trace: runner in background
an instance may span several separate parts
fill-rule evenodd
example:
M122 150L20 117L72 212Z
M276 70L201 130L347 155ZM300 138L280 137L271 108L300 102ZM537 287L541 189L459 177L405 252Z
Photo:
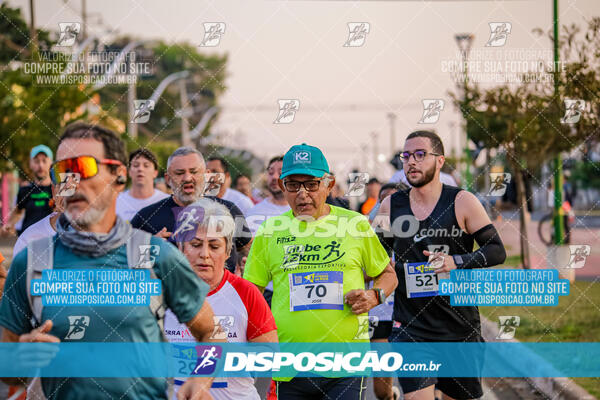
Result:
M239 174L234 181L233 184L234 189L238 191L246 196L252 200L253 204L256 204L262 200L259 199L255 199L252 194L252 183L250 177L243 174Z
M117 214L126 221L130 221L138 211L145 207L170 196L154 187L154 180L158 175L158 162L155 155L148 149L144 148L140 148L130 153L129 158L128 174L131 179L131 185L130 189L120 193L117 199Z
M435 133L427 131L417 131L408 135L401 155L405 174L412 188L407 191L398 191L384 200L374 223L380 226L382 230L393 233L393 248L399 283L395 293L393 329L390 342L464 342L483 343L479 312L476 306L453 307L450 303L449 296L438 296L438 279L446 278L451 269L485 268L500 264L505 260L506 254L501 240L479 200L472 194L459 188L446 185L440 181L440 171L445 161L443 144ZM443 378L404 377L399 379L406 400L434 400L434 386L452 399L474 399L482 396L481 378L477 377ZM465 363L480 365L483 361L456 354L457 359ZM399 226L393 224L399 218L404 222ZM473 251L475 241L479 246L478 251ZM416 268L424 265L435 269Z
M173 192L171 196L148 206L140 210L131 221L132 227L143 230L173 242L172 236L175 228L176 215L186 206L191 204L204 196L206 166L202 154L196 149L189 147L180 147L172 153L167 162L167 170L165 174L165 180ZM243 214L237 206L231 202L217 197L207 196L205 197L226 206L236 221L236 231L233 236L235 245L227 262L228 269L234 273L239 257L247 255L252 237Z
M277 333L274 318L265 300L257 288L250 282L229 272L224 266L233 245L234 220L226 207L209 199L203 198L185 208L181 214L175 229L180 232L175 239L179 248L187 258L194 272L211 288L205 300L211 305L215 315L215 328L222 327L216 336L234 343L255 342L277 342ZM256 400L260 399L252 377L232 377L228 378L216 378L209 392L215 400ZM194 338L185 325L180 323L172 312L168 310L165 317L165 333L170 342L195 342ZM185 220L182 216L193 211L200 217L182 229L178 229ZM185 378L176 378L175 383L177 388L184 382ZM211 224L211 220L218 221L220 225Z
M280 215L290 210L290 207L278 183L281 172L283 161L283 156L275 156L269 160L266 172L266 177L267 189L270 196L254 206L248 213L247 218L248 224L254 235L260 225L268 218ZM271 280L265 288L263 294L270 307L273 290L273 284Z
M210 157L208 160L206 165L208 170L213 173L219 173L224 174L225 178L224 184L220 186L219 191L216 197L232 202L242 211L245 216L247 216L249 211L254 205L250 197L243 194L236 190L231 188L231 177L228 164L225 159L218 157Z
M16 206L12 211L7 223L2 228L5 232L14 234L15 233L19 234L25 230L30 226L48 215L52 212L52 208L49 203L52 196L50 173L50 165L52 164L53 154L50 148L41 144L31 148L29 164L30 169L33 174L33 179L28 185L20 187L16 199ZM17 233L15 230L15 224L23 217L21 226Z
M287 343L364 343L369 341L368 332L363 326L368 324L368 310L384 302L398 283L389 258L364 216L356 212L329 205L325 201L336 181L329 171L328 164L322 152L316 147L303 144L294 146L284 155L279 185L292 210L268 220L257 231L246 265L244 277L262 290L272 279L274 290L271 307L277 324L279 341ZM275 378L277 395L280 400L295 399L328 398L343 400L359 400L364 392L364 377L319 378L296 378ZM374 289L366 290L363 271L375 280ZM338 225L344 223L356 227L356 231L339 230Z
M378 196L380 191L381 185L377 178L371 178L368 182L366 186L366 193L367 197L365 201L359 205L358 211L364 215L368 215L378 201Z

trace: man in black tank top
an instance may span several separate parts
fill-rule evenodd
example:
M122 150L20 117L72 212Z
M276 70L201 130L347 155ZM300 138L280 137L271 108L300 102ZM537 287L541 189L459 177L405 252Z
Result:
M381 231L393 233L393 243L387 242L393 248L398 284L395 294L394 315L394 325L390 342L482 342L479 312L477 306L454 307L450 305L449 297L437 295L439 279L448 278L450 270L458 268L485 268L502 263L506 256L503 245L484 208L474 195L459 188L442 184L439 179L440 171L445 161L443 144L437 134L427 131L416 131L407 137L401 157L408 182L412 185L411 189L397 192L384 200L373 224ZM480 378L398 378L407 399L416 400L434 400L434 386L452 399L474 399L483 395ZM433 270L423 269L422 264L428 261ZM475 363L482 360L465 359L464 362ZM481 248L473 252L475 241Z

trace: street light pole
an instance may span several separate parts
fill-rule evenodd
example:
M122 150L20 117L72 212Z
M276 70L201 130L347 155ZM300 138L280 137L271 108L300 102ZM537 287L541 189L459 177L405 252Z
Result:
M554 241L556 245L560 245L564 244L564 237L563 216L564 212L562 209L562 189L563 183L562 160L560 153L559 153L554 160L554 219ZM554 88L555 100L559 95L558 81L559 79L559 28L558 21L559 17L558 10L558 0L553 0L553 20L554 42Z
M456 34L455 39L461 52L463 67L463 76L464 100L466 100L468 77L468 55L475 35L468 33L464 33L462 34ZM472 177L470 167L471 162L469 148L469 140L466 120L464 121L465 139L464 149L465 165L465 172L464 176L467 190L472 190Z
M390 111L387 115L388 118L390 123L390 145L391 157L393 157L396 151L395 130L395 121L397 117L395 113L391 112Z

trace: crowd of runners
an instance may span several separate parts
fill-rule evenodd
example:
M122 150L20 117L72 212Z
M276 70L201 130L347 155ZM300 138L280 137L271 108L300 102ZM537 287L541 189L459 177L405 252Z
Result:
M482 342L479 312L476 306L455 307L437 292L439 279L458 268L485 268L503 263L506 256L502 241L479 200L472 194L453 185L451 177L441 172L445 160L443 143L434 132L418 131L408 134L399 154L402 169L384 185L374 178L365 183L365 199L354 212L345 197L336 192L337 184L323 150L305 143L291 145L283 155L272 155L263 172L267 195L260 199L253 187L252 178L241 174L232 182L231 166L225 159L187 147L178 148L168 158L164 180L166 192L155 187L160 165L155 155L145 147L127 154L124 143L115 133L100 126L78 122L66 127L55 150L41 144L30 150L31 183L20 188L12 214L3 229L4 234L18 234L0 305L0 324L3 342L204 342L356 343L381 342ZM30 398L61 399L260 399L252 377L193 377L157 378L2 378L14 391L26 386ZM29 284L49 270L127 270L145 268L153 279L161 280L162 291L146 305L97 306L93 305L49 306L31 292ZM439 396L449 399L475 399L482 396L481 378L423 378L390 376L373 378L374 395L380 399L432 400ZM363 400L368 377L274 377L268 392L269 398Z

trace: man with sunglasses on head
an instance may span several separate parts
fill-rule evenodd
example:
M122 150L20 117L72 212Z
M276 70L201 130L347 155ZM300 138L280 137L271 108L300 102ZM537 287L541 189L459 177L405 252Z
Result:
M383 201L374 222L388 239L393 235L393 249L396 263L395 267L399 282L395 294L392 335L389 342L471 342L478 343L482 342L479 312L477 306L451 306L449 296L438 296L438 279L447 278L450 270L457 269L485 268L500 264L505 260L506 255L501 239L481 203L472 193L440 182L440 172L445 160L442 141L437 134L427 131L417 131L408 135L401 155L406 176L412 188L396 192ZM434 400L434 384L449 399L473 399L482 396L481 379L477 377L468 378L402 377L399 381L407 400ZM463 363L480 365L481 360L467 357ZM480 249L473 251L475 241Z
M7 279L5 292L0 305L0 321L3 342L43 342L48 343L71 342L161 342L164 338L162 328L165 308L169 309L185 323L198 342L210 341L214 328L212 308L204 301L209 287L197 277L186 258L174 247L160 239L132 228L128 223L116 215L116 200L126 181L126 156L123 142L111 131L95 125L76 123L66 127L64 134L60 138L53 170L58 186L76 173L79 181L70 196L65 198L64 211L56 223L57 235L35 241L14 257ZM152 279L160 279L161 295L153 296L150 305L129 305L98 303L88 303L54 306L43 304L41 296L33 296L29 289L33 279L41 279L43 271L55 270L67 273L74 268L98 272L106 269L127 271L144 268ZM42 378L41 383L45 396L51 399L110 398L140 399L145 398L167 399L167 380L163 378ZM187 380L179 393L180 399L206 399L213 379L193 378ZM153 248L154 259L141 265L143 248ZM21 385L27 382L21 378L3 378L7 383ZM89 280L89 273L77 279L88 285L98 281Z
M272 279L274 290L271 306L278 329L279 342L314 343L369 343L368 331L362 336L361 320L368 321L368 310L382 303L392 293L397 283L390 259L364 216L356 212L327 204L326 199L335 183L335 179L329 172L329 166L322 152L317 147L301 144L292 147L284 156L281 174L278 184L292 210L281 215L267 219L258 230L245 266L244 278L258 286L261 292ZM312 378L296 377L292 378L275 378L278 399L330 398L359 400L364 390L364 377L335 378L316 377ZM366 291L363 272L374 279L374 288Z
M165 174L165 182L174 193L170 196L140 210L131 221L132 226L168 240L174 244L173 236L176 222L178 215L181 210L204 196L206 165L202 153L196 149L189 147L180 147L172 153L167 162L167 170ZM227 268L234 273L238 258L247 255L252 237L251 232L247 224L243 213L236 205L229 201L213 196L205 196L210 199L226 206L236 221L236 230L234 234L234 247L227 261Z

